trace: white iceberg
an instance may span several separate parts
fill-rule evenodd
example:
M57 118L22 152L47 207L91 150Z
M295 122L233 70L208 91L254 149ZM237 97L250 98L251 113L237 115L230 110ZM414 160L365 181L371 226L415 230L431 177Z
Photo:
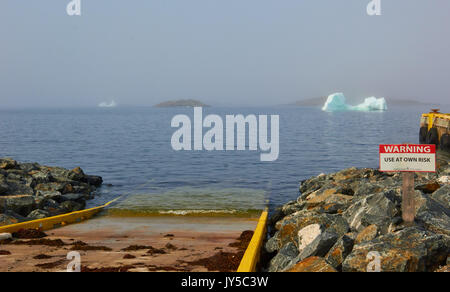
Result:
M381 98L371 97L365 98L364 102L355 106L347 104L346 99L343 93L335 93L328 96L327 100L322 108L323 111L331 112L340 111L387 111L387 104L385 98Z
M117 106L117 104L114 100L110 102L103 102L98 105L98 107L107 108L112 108Z

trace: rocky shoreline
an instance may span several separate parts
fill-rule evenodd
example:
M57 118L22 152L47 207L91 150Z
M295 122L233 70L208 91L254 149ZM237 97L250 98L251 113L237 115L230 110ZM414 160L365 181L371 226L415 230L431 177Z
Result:
M449 271L450 239L450 166L447 161L439 160L439 169L437 173L429 174L415 174L416 223L412 226L408 226L402 222L401 205L402 198L401 193L402 180L400 173L382 173L374 169L361 169L351 168L327 175L323 174L301 182L300 195L297 200L287 203L276 210L269 220L270 237L263 248L267 254L266 270L272 272L338 272L363 272L376 269L387 272Z
M81 168L78 167L72 170L56 167L43 166L36 163L20 163L10 158L0 158L0 226L12 224L31 220L54 216L81 210L85 208L86 200L91 199L95 195L96 189L102 185L103 181L100 176L86 175Z

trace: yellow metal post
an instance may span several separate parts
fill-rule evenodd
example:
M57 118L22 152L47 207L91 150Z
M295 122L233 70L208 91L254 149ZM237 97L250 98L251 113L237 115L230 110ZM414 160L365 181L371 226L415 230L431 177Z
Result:
M261 215L254 233L252 238L245 252L238 269L237 272L256 272L256 267L260 259L261 249L265 238L267 225L268 211L264 210Z

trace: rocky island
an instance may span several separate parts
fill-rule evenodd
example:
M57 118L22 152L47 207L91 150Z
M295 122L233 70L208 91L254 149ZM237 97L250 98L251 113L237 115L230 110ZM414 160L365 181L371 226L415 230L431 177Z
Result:
M269 227L271 237L266 243L264 248L269 260L266 267L267 271L328 272L364 272L377 266L376 261L378 256L380 271L393 272L449 271L450 237L450 165L445 161L439 161L440 167L437 173L429 174L416 174L415 195L416 221L414 225L408 226L402 222L401 206L402 198L401 193L402 181L400 173L382 173L375 169L360 169L352 168L329 174L323 174L301 182L299 198L282 206L271 216Z
M58 167L42 166L36 163L21 163L9 158L4 158L0 160L0 226L6 225L63 214L84 209L86 204L86 201L94 196L96 188L101 186L103 182L102 178L98 176L86 175L80 167L70 170Z
M168 107L209 107L209 105L207 105L201 102L201 101L190 99L186 99L184 100L168 101L160 103L154 106L157 107L161 108Z

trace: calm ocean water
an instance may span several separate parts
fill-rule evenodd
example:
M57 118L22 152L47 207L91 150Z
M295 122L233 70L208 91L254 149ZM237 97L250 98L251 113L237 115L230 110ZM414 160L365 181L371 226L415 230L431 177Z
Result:
M32 162L69 168L81 166L86 173L103 176L105 185L96 198L88 203L92 206L100 204L120 195L125 197L115 210L148 213L178 213L210 211L217 212L243 212L263 208L266 200L270 200L270 206L281 204L297 197L299 182L312 176L353 166L362 167L378 167L378 143L417 143L418 137L420 114L429 109L424 107L389 108L388 112L346 112L326 113L317 108L285 107L224 108L214 107L204 109L204 115L211 113L220 115L224 118L226 114L280 114L280 156L276 162L260 162L260 153L255 151L173 151L170 142L174 129L170 127L171 118L177 114L193 115L193 110L188 108L117 108L80 109L0 110L0 157L8 156L23 162Z

